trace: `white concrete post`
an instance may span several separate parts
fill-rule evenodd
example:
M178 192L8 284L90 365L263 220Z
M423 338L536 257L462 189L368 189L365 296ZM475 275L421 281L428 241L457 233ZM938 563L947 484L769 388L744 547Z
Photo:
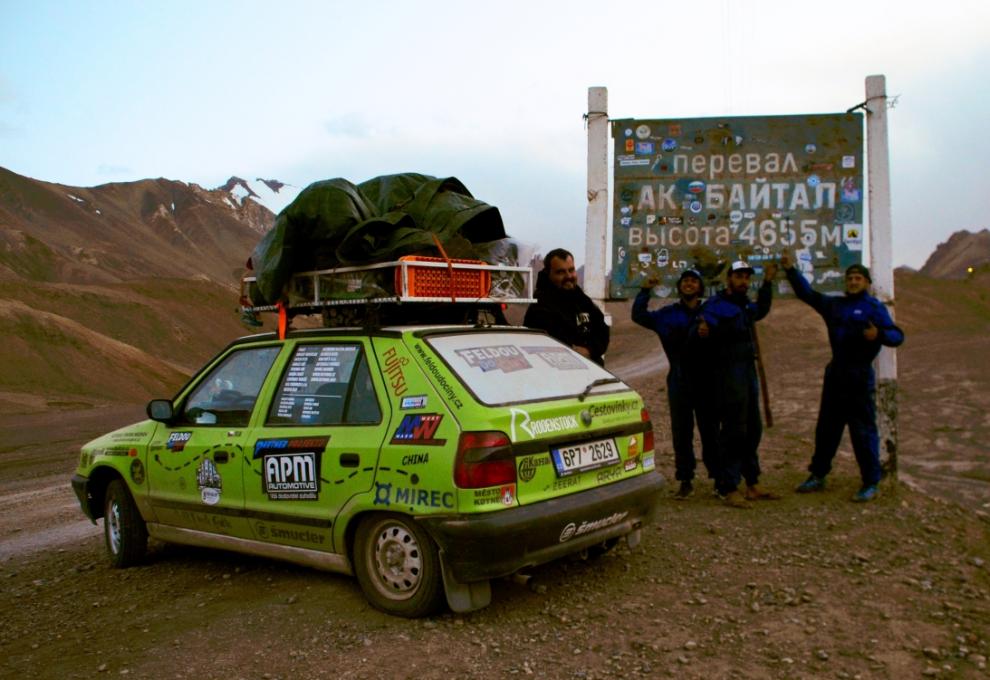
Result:
M873 282L873 294L888 306L890 313L894 316L894 282L892 258L892 231L887 120L887 102L884 75L867 76L865 83L866 101L868 184L869 189L870 265ZM897 366L895 349L883 347L876 361L877 379L877 405L881 463L886 472L896 477L897 467Z
M587 183L586 243L584 269L584 291L604 310L604 300L607 296L605 275L607 258L607 218L609 201L608 182L608 130L607 87L589 87L588 94L587 128L588 132Z

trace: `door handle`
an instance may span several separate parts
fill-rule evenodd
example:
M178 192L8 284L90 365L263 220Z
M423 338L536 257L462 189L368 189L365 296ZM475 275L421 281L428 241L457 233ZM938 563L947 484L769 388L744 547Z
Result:
M354 453L342 453L339 458L340 466L343 467L355 468L359 466L360 462L359 454Z
M229 453L225 451L218 451L214 453L213 458L216 463L227 463L229 459Z

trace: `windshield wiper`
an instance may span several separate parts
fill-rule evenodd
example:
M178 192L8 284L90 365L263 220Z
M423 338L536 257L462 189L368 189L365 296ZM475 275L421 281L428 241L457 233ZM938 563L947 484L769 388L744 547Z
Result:
M602 385L622 382L618 378L614 377L609 378L603 378L597 379L588 384L582 393L578 397L579 401L583 402L593 388Z

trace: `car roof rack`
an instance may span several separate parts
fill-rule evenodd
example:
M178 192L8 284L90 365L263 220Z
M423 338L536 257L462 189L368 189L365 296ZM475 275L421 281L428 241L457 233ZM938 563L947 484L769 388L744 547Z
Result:
M492 265L482 261L418 256L405 256L393 261L364 265L300 272L293 275L286 288L285 300L275 304L252 304L251 300L257 299L255 275L242 278L241 312L250 315L260 312L278 312L279 316L322 313L325 326L363 325L373 319L374 326L384 322L403 324L456 318L460 310L499 307L505 304L529 304L534 302L532 269L527 266ZM446 317L436 309L441 305L449 310ZM424 308L421 313L407 306ZM355 306L371 311L358 311Z

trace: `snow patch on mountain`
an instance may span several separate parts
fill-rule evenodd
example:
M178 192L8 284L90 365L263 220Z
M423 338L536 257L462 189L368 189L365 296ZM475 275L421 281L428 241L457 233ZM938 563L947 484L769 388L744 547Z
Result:
M251 200L265 207L273 213L277 214L297 197L301 190L300 188L274 179L257 178L253 180L246 180L237 176L231 176L224 185L217 187L218 190L227 192L237 205L243 205L244 200Z

